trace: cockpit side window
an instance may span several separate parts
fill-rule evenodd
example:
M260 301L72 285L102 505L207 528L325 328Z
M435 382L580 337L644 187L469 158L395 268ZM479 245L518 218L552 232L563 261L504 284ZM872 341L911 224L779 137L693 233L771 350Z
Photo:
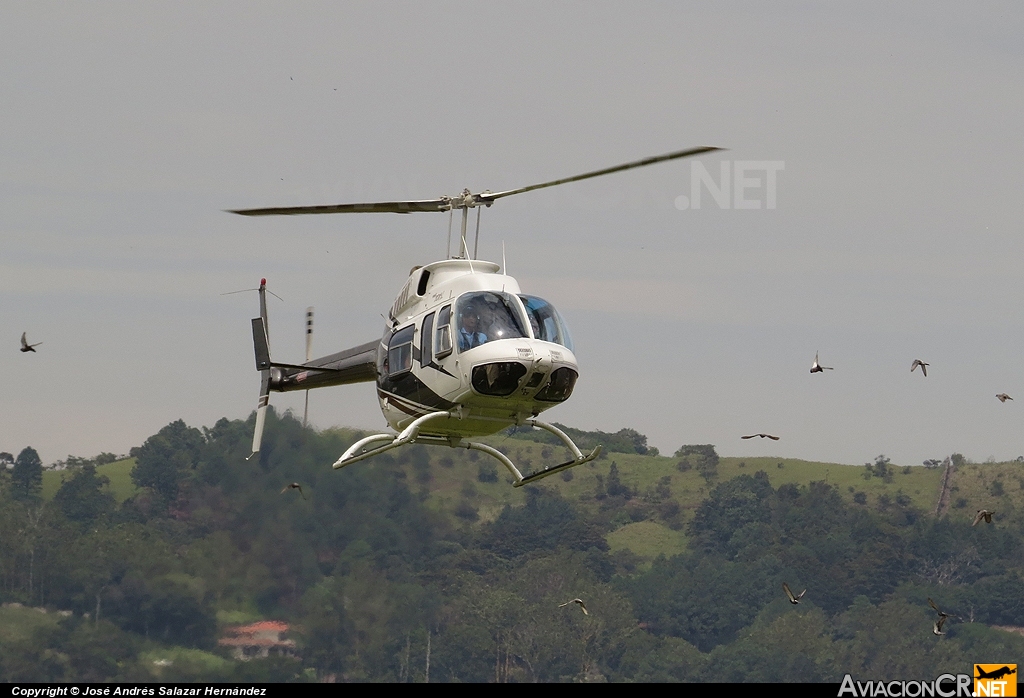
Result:
M391 338L388 347L388 365L389 375L393 378L412 369L412 346L415 329L414 324L397 331Z
M433 329L435 314L430 312L423 320L421 330L420 365L425 366L429 365L432 361L432 349Z
M451 326L451 315L452 305L446 305L437 313L437 322L434 342L435 358L440 359L450 354L453 348Z
M545 300L538 297L519 295L527 312L534 338L562 345L574 352L572 340L566 324L554 307Z
M466 351L487 342L527 336L519 305L508 294L497 292L475 292L462 295L457 302L456 324L457 328L456 334L460 351Z

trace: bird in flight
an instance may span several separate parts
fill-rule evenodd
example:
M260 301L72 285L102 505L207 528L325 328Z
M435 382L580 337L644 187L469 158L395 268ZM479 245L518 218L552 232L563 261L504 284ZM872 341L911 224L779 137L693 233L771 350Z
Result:
M932 599L927 598L929 605L935 610L939 617L933 626L933 633L936 635L945 635L942 631L942 627L948 617L958 617L941 611Z
M1013 400L1013 398L1007 394L1005 393L1001 393L996 395L997 399L998 399L1003 403L1004 403L1008 400Z
M304 494L300 484L293 482L286 486L281 490L281 494L291 489L297 489L300 493L303 499L307 499Z
M806 592L806 589L802 591L799 595L794 595L786 582L783 582L782 586L791 604L798 604Z
M990 524L992 521L992 517L995 512L982 509L978 511L976 516L971 526L975 526L984 519L985 522Z
M38 346L43 343L41 342L34 344L29 344L26 337L27 333L23 332L21 339L21 352L31 352L35 353L35 349L32 347Z
M835 370L831 367L825 367L820 365L818 357L818 353L816 352L815 360L810 370L811 373L822 372L825 370Z
M764 438L768 438L776 441L780 439L780 437L769 434L763 433L759 433L757 434L748 435L740 437L743 439L749 439L757 437Z
M927 369L926 367L931 365L918 359L915 359L912 365L911 372L913 372L920 366L923 374L927 377Z
M583 601L580 598L576 598L559 605L559 609L573 603L578 604L580 608L585 615L590 615L586 608Z

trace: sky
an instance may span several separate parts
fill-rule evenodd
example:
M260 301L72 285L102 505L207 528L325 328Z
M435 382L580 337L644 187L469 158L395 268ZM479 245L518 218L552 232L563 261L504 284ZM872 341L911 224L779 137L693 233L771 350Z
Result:
M723 456L761 455L861 464L882 453L901 466L960 452L976 462L1024 455L1023 345L1024 173L1024 6L1018 2L640 2L393 3L134 2L0 4L0 348L0 451L36 447L46 464L71 454L124 453L175 419L197 427L249 416L259 394L249 325L258 308L256 293L223 294L269 282L271 346L277 361L303 361L305 308L315 307L314 355L322 355L376 339L411 266L443 258L449 220L442 213L243 218L224 209L423 198L519 187L698 145L728 150L502 199L483 212L480 257L505 262L524 290L558 306L573 332L581 374L573 397L544 416L581 429L637 429L666 455L684 444L712 443ZM311 421L318 427L385 428L372 385L358 384L311 392ZM302 393L271 396L275 408L303 412ZM17 352L22 331L41 345L35 354ZM739 439L757 431L777 434L779 442ZM808 373L816 352L832 372ZM915 358L930 363L928 377L909 369Z

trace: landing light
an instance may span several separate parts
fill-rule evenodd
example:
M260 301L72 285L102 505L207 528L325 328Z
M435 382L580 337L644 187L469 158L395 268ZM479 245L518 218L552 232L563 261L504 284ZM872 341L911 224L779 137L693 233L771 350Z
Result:
M518 388L520 379L527 374L527 369L523 364L516 362L498 362L476 366L472 371L472 384L474 389L481 394L496 396L506 396L511 394Z

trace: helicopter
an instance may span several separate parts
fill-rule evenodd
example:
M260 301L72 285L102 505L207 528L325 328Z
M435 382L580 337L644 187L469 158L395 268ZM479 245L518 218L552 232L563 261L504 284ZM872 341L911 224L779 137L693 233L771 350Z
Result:
M380 409L394 433L373 434L355 442L332 465L336 470L407 444L440 445L482 452L500 461L511 475L516 488L593 460L601 454L600 444L585 455L562 429L538 419L539 414L569 399L580 374L568 325L549 301L523 292L515 279L505 273L504 264L477 259L481 209L504 197L662 162L704 154L721 148L705 146L665 154L507 191L472 193L466 188L459 196L420 200L229 210L243 216L294 215L338 213L379 213L450 212L446 259L414 267L385 318L386 326L382 339L310 360L311 316L307 310L307 361L301 364L280 363L271 359L265 278L258 287L260 316L251 320L256 366L261 379L251 457L260 450L270 393L307 390L363 382L375 382ZM475 440L513 426L537 427L556 436L573 455L570 460L524 475L503 452ZM452 255L451 227L455 210L461 211L461 236ZM478 210L472 254L467 241L469 210Z

